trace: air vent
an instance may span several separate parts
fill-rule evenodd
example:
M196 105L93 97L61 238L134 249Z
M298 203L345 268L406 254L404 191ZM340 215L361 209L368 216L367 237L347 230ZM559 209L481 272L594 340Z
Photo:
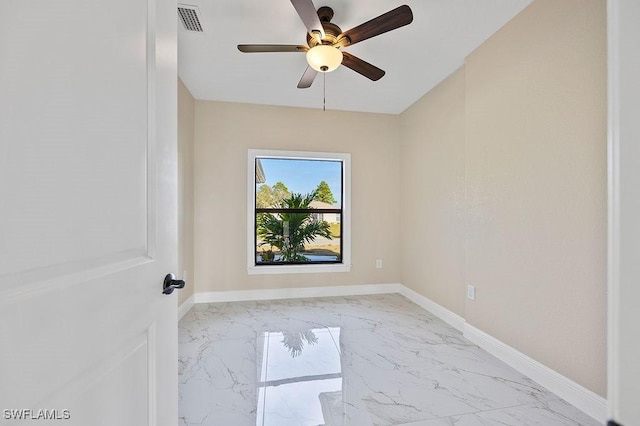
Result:
M188 5L184 4L178 4L178 13L182 21L184 26L187 31L198 32L203 32L203 28L201 24L200 16L200 12L197 6Z

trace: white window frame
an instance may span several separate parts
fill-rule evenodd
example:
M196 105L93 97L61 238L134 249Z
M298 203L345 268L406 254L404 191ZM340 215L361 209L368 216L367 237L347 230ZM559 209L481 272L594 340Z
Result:
M249 149L247 159L247 270L249 275L307 273L321 273L350 272L351 266L351 155L347 153L339 153L296 151ZM340 161L343 167L342 210L341 236L342 240L342 251L341 255L342 263L335 264L283 265L255 265L255 238L254 234L256 181L255 180L255 158L280 158L304 160L317 160Z

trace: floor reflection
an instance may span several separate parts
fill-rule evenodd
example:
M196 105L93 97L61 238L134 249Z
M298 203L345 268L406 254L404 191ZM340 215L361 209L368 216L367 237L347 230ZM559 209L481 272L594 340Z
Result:
M339 326L313 329L262 333L258 336L257 348L262 348L258 362L258 400L256 425L263 426L290 424L337 425L344 425L342 403L342 369L339 346L340 334Z

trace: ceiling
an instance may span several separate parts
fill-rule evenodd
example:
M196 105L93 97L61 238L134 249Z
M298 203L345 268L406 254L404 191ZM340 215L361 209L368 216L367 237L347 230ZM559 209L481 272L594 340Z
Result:
M240 53L236 44L306 44L306 29L289 0L186 0L199 8L204 33L188 32L178 20L178 66L179 76L196 99L299 107L322 108L325 97L326 109L399 114L463 64L465 57L532 1L524 0L400 0L396 3L388 0L314 0L315 7L328 6L334 9L333 22L345 31L403 4L409 4L415 19L409 25L361 42L344 50L386 71L386 75L376 83L343 66L332 72L318 75L311 88L299 90L296 86L307 65L304 53Z

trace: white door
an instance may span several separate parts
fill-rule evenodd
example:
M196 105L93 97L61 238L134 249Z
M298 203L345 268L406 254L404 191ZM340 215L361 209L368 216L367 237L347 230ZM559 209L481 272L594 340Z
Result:
M132 426L177 424L177 372L176 295L162 295L162 278L176 266L176 5L166 0L0 0L0 411L0 424L12 424L17 417L37 419L32 421L16 420L17 425L35 424Z

